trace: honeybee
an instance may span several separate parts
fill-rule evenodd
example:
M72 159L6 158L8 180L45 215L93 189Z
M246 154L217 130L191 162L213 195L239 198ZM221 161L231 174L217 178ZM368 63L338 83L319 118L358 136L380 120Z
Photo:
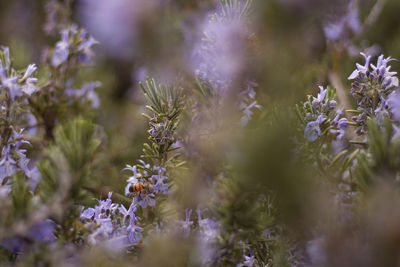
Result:
M134 183L130 184L129 189L128 187L129 193L134 194L134 195L143 193L148 194L153 192L153 186L150 182L146 182L142 183L143 182L136 182L138 183Z

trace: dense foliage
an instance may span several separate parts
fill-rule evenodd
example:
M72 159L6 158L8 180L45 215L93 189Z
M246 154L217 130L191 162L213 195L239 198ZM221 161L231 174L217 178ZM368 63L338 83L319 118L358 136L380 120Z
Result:
M397 74L400 42L398 13L400 5L397 1L227 0L203 1L93 0L58 0L38 1L17 0L0 3L0 12L11 24L1 20L0 81L0 264L7 266L126 266L397 266L400 261L400 196L399 192L400 156L400 88Z

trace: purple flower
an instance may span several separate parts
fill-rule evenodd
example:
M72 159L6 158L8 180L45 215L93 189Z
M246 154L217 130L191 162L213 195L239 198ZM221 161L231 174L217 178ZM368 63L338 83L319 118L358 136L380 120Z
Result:
M192 211L191 209L187 209L185 213L186 213L185 220L181 220L177 221L179 229L180 230L182 230L185 236L188 237L188 234L189 236L191 229L192 224L193 226L193 221L190 220L191 215Z
M133 223L131 223L127 228L127 233L128 239L130 243L138 243L140 242L142 238L142 234L143 228L138 226Z
M101 84L100 82L89 82L91 83L86 83L81 89L82 93L86 96L86 99L92 103L92 107L94 108L98 108L100 104L100 101L98 96L94 89L102 85Z
M375 118L381 124L383 117L388 115L388 106L386 102L388 96L399 84L398 78L396 76L397 72L390 72L391 67L387 64L394 59L389 57L385 58L382 54L378 57L376 65L370 63L370 56L361 53L365 60L364 66L357 64L357 69L348 78L353 81L351 91L353 96L357 101L359 111L361 111L358 116L353 117L353 120L359 124L359 126L356 132L360 135L365 133L366 127L366 120L369 118ZM395 108L395 98L392 98L391 105ZM394 108L392 112L396 109Z
M137 211L137 206L134 200L133 200L128 210L128 214L130 217L130 223L134 223L132 222L134 221L136 216L135 215L136 209Z
M98 44L100 43L91 36L87 36L87 34L86 30L82 30L81 39L83 40L81 44L78 46L78 50L80 53L78 57L79 62L83 63L84 64L89 64L91 63L91 59L93 56L93 52L91 49L92 46L96 44Z
M108 238L112 234L113 230L113 224L111 219L109 218L99 218L95 220L97 221L96 222L99 226L90 236L91 240L89 241L93 244L96 244L98 239L101 237Z
M192 53L193 57L192 64L195 75L201 80L210 84L213 88L215 93L220 96L225 96L231 86L229 86L234 78L242 69L243 63L246 55L243 46L245 41L251 34L248 30L242 16L237 13L245 12L243 4L238 2L234 7L229 6L225 8L221 5L219 9L211 13L207 20L203 25L200 31L204 33L195 45Z
M56 67L63 63L68 59L69 53L69 45L68 41L69 37L69 30L63 30L61 33L62 36L61 41L57 42L56 45L55 50L53 54L52 60L51 62L52 66Z
M154 193L158 193L167 194L168 190L168 184L167 184L163 182L169 178L163 174L166 172L165 168L154 166L153 170L158 171L158 174L156 175L152 175L152 179L153 177L156 181L157 182L153 185Z
M2 157L0 160L0 183L2 183L4 179L5 178L14 175L17 171L17 166L15 160L11 157L10 152L10 146L5 146L3 149L2 153Z
M92 219L95 215L95 209L91 208L87 208L85 211L84 209L80 216L81 219Z
M199 226L197 238L198 244L198 257L199 262L203 265L209 265L217 258L216 251L215 242L217 237L219 233L219 227L220 227L218 223L211 219L207 218L202 219L201 211L199 208L196 210L198 217L198 226Z
M20 86L17 81L18 79L18 77L16 76L6 77L5 69L4 68L0 68L0 76L2 85L6 88L7 88L10 95L11 100L15 100L15 98L22 95L22 90Z
M198 216L198 222L200 229L200 233L203 239L208 242L215 240L219 232L219 226L217 222L211 219L207 218L202 219L201 213L201 209L197 209L196 212Z
M328 102L328 106L330 109L334 109L336 107L337 103L335 100L331 100Z
M93 45L98 44L100 43L91 36L89 36L89 38L85 40L79 45L78 50L82 50L82 51L87 53L88 51ZM83 36L82 40L84 38Z
M385 89L393 87L397 87L399 84L398 78L395 76L397 72L390 72L391 66L386 65L391 61L395 59L389 57L385 58L383 55L379 55L376 66L374 64L370 64L370 56L367 56L363 53L359 53L364 57L365 61L365 65L356 64L357 69L353 71L353 72L348 78L349 80L360 79L363 81L367 78L374 79ZM370 66L372 70L369 69ZM359 87L361 86L356 86Z
M136 216L135 213L137 209L136 203L135 200L133 200L128 210L122 205L121 205L120 209L119 209L124 218L124 220L125 224L129 218L129 224L127 228L126 227L127 236L129 243L139 243L142 238L142 234L143 228L140 227L135 224L136 220Z
M342 110L337 110L337 112L335 117L331 122L331 126L335 129L331 129L330 132L337 134L337 140L339 140L344 136L345 130L348 126L347 122L349 121L345 118L340 118L343 114Z
M386 89L395 86L393 87L398 87L399 85L399 81L397 77L395 76L398 72L390 72L390 70L391 66L387 66L387 63L393 60L395 60L389 57L385 59L383 55L379 55L377 62L377 65L375 66L372 64L370 64L373 71L371 72L377 80L378 78L383 79L382 85L383 84L384 85Z
M325 103L325 97L327 93L327 89L324 89L323 86L319 86L320 91L315 99L315 97L313 97L312 105L314 108L318 108L319 107Z
M35 85L33 84L36 83L38 81L37 78L29 78L26 80L26 84L22 87L22 91L26 94L30 96L38 90L38 87Z
M27 130L27 134L30 136L34 136L37 130L36 124L37 126L37 121L35 117L32 113L28 113L26 117L27 123L29 127Z
M138 160L138 162L140 162L144 168L149 169L150 169L150 164L146 164L143 160ZM147 171L145 174L147 175Z
M341 37L345 23L346 22L342 19L338 21L337 22L327 23L324 28L324 32L326 37L330 40L335 41L339 39Z
M38 183L41 179L41 174L37 167L29 168L28 168L26 164L22 170L24 171L24 172L26 176L30 181L30 188L32 191L35 190L36 187Z
M85 100L89 102L91 102L93 108L98 108L99 104L100 106L100 101L98 95L95 91L94 89L95 89L100 86L101 86L101 82L90 82L84 84L81 89L76 89L70 88L66 90L67 95L75 98Z
M151 194L147 194L143 196L140 196L140 200L139 198L138 202L142 208L145 208L149 206L155 206L155 200L154 198L155 196L152 192Z
M365 62L364 65L360 65L359 63L356 63L356 68L348 78L350 80L356 79L360 74L366 75L367 72L369 68L369 64L370 62L371 56L367 56L363 53L362 52L360 53L364 58Z
M25 80L31 77L32 77L33 73L37 70L37 68L35 64L32 64L28 65L28 66L23 77L22 76L22 80Z
M137 166L135 165L131 166L127 164L126 167L127 168L122 169L122 171L127 170L129 170L133 172L133 176L136 178L141 176L142 175L138 175L137 168Z
M108 195L108 197L105 202L105 207L106 209L110 209L112 205L112 199L111 201L112 193L113 192L109 192Z
M308 141L313 142L320 136L321 136L321 132L320 125L322 123L326 120L326 116L321 114L321 115L318 116L317 120L309 122L307 124L304 130L304 136Z
M255 256L253 255L248 255L250 256L244 255L243 256L244 260L243 262L236 265L236 267L244 267L242 266L250 267L257 266L259 265L255 265L256 261Z
M48 219L46 220L38 223L31 227L27 233L27 236L37 241L44 242L51 242L55 240L55 236L54 233L56 224L52 220Z

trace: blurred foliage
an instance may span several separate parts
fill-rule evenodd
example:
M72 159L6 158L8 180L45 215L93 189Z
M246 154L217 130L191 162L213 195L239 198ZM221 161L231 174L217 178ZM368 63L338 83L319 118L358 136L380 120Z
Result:
M308 248L307 241L319 238L314 229L325 234L325 260L332 266L397 266L399 214L390 209L400 202L396 190L400 174L399 141L390 119L385 118L382 125L373 120L369 121L366 141L346 133L346 149L335 155L333 145L325 145L331 137L312 143L304 143L303 131L309 121L301 121L312 109L312 95L316 95L317 85L336 87L338 103L349 109L355 107L355 101L350 98L350 84L347 80L360 51L373 51L400 59L400 1L355 0L361 21L367 20L377 2L385 2L374 22L357 34L346 32L341 40L328 40L324 33L324 25L341 17L346 11L348 1L312 0L253 0L249 12L251 28L254 32L244 45L248 56L243 64L243 75L257 81L257 101L264 107L243 130L233 123L238 115L232 111L239 103L221 104L212 100L215 93L207 82L198 79L192 72L192 49L202 37L204 24L219 1L205 0L185 0L153 1L140 16L133 12L142 3L133 0L126 11L136 14L135 21L126 23L134 36L128 43L128 50L109 49L105 44L95 47L95 65L63 70L50 64L50 55L62 29L73 21L86 28L99 42L108 43L99 30L105 25L89 25L85 11L86 0L14 0L0 2L0 43L13 51L14 65L18 70L33 62L39 66L38 73L40 87L49 89L44 94L35 96L31 101L35 114L44 119L38 123L39 134L28 139L32 145L26 148L38 164L42 178L35 192L50 209L42 212L59 225L55 232L60 242L71 242L83 251L78 255L57 243L50 253L44 245L36 251L26 251L27 256L17 262L22 266L36 265L49 266L60 264L59 259L77 258L85 266L131 265L132 260L139 266L198 266L194 240L182 238L173 231L165 236L149 238L144 246L151 246L153 250L146 250L139 245L121 257L106 253L103 247L81 247L81 236L88 231L78 219L82 206L95 206L94 198L104 199L109 191L114 192L112 200L128 207L131 200L123 196L126 176L120 172L126 164L141 158L151 160L156 165L175 168L185 166L178 171L170 170L170 202L160 198L160 207L138 211L143 221L163 216L166 230L189 208L194 210L203 203L210 205L206 216L218 219L222 230L216 243L218 260L210 266L234 266L243 260L243 255L251 255L267 266L304 266L293 262L303 260L295 253ZM18 226L33 215L38 201L25 182L22 174L17 172L12 183L11 202L0 203L0 223L6 225L17 222L10 231L19 233ZM101 104L99 109L92 109L88 103L71 103L61 97L59 102L48 101L54 96L53 87L63 94L67 80L73 78L77 88L89 80L101 81L102 86L97 89ZM354 221L347 221L336 208L338 192L353 196L356 190L362 195L356 202ZM0 260L15 261L20 255L1 249ZM206 115L198 121L193 119L192 107L198 107ZM300 121L295 116L294 103L308 101L308 106L299 106ZM146 224L144 232L149 234L157 228ZM336 98L333 88L329 89L329 98ZM44 264L40 257L41 253L48 255ZM194 134L188 138L182 137L186 131ZM13 213L6 212L8 206L14 206ZM393 69L399 69L398 62L393 61ZM189 219L199 225L193 214ZM157 77L158 84L147 76ZM119 24L112 27L118 34ZM214 193L203 193L211 187ZM354 203L346 198L343 204ZM322 132L330 129L326 123ZM46 8L55 11L50 15ZM47 136L44 141L37 136ZM160 140L159 136L171 138Z

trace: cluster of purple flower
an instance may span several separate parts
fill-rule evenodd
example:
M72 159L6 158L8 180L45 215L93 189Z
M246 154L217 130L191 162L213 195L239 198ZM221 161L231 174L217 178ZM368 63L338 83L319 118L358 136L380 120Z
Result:
M93 37L89 35L85 29L79 29L76 25L72 25L67 29L61 31L61 40L56 43L55 49L51 58L51 65L57 67L66 62L70 58L71 60L71 55L74 55L74 60L82 64L90 64L93 54L91 47L98 43Z
M370 118L381 117L384 115L388 115L388 102L387 104L388 97L399 84L399 80L396 76L397 72L390 72L391 66L387 65L393 59L389 57L385 59L383 55L379 56L376 65L370 63L371 57L361 53L365 60L364 65L356 64L356 70L347 78L350 80L354 80L352 83L351 93L356 100L358 105L357 110L359 114L351 118L358 124L357 133L360 135L365 133L366 129L366 121ZM395 105L396 94L392 94L390 102L393 110L396 110Z
M19 251L31 241L45 242L54 240L55 223L49 219L53 209L45 205L35 191L38 184L43 177L36 165L37 157L28 158L28 149L31 145L30 139L24 133L32 136L42 124L51 139L53 130L61 116L56 111L60 103L81 101L86 102L91 102L93 106L99 106L99 101L94 89L100 83L88 83L78 90L72 88L75 78L71 70L79 66L89 64L92 57L91 46L97 43L85 30L73 26L61 32L62 38L56 45L55 50L46 50L43 65L47 67L47 77L39 83L34 75L37 69L36 64L30 64L24 71L18 71L13 68L8 48L2 47L0 53L0 151L0 198L5 202L3 215L10 215L10 219L2 218L2 222L8 227L9 221L17 220L11 228L6 239L0 239L2 246L11 251ZM19 209L26 214L20 219L13 210L13 202L11 196L19 188L24 188L27 182L30 188L24 189L24 195L18 197L24 199ZM19 223L24 226L17 227ZM32 203L24 203L28 200Z
M325 89L320 85L320 91L316 97L309 97L308 101L303 104L303 111L304 121L306 124L304 130L304 136L309 142L313 142L318 139L321 135L330 133L333 134L336 140L339 140L343 137L345 129L347 128L347 119L343 117L343 113L341 109L336 109L337 104L334 98L334 92L330 89Z
M121 204L112 203L111 197L113 193L109 192L107 200L99 200L97 205L93 208L89 208L82 210L80 217L84 223L86 228L90 233L88 236L88 242L92 245L101 244L112 250L120 250L131 244L139 243L141 241L143 228L137 225L139 218L135 214L137 208L135 200L132 202L128 210Z
M164 183L168 178L165 173L166 173L166 169L162 167L157 166L153 166L153 168L148 164L141 160L138 161L141 163L139 169L137 164L132 166L128 165L124 170L129 170L133 172L133 175L127 180L127 184L125 188L125 195L129 196L133 193L130 189L137 184L146 185L146 182L150 188L142 190L136 194L134 194L134 201L138 202L142 208L146 208L148 206L155 206L155 198L154 200L156 194L168 194L168 184Z
M37 68L34 64L29 65L24 72L20 72L13 69L8 48L2 47L0 54L0 93L3 95L0 99L1 110L0 111L1 118L0 129L0 148L1 152L0 159L0 184L2 184L4 179L14 175L18 170L22 170L28 178L30 178L33 189L40 178L40 174L35 166L28 166L30 162L26 155L27 150L23 147L30 144L23 135L24 130L18 127L20 121L26 119L27 113L23 111L28 105L28 100L39 88L34 84L38 81L33 75Z
M199 208L196 209L197 217L197 224L192 219L192 209L187 209L185 213L185 220L180 220L176 221L176 229L178 233L183 234L184 237L188 238L190 237L195 239L196 243L196 249L197 257L196 261L203 265L209 265L216 261L217 253L217 239L220 232L221 225L217 221L210 218L202 218L203 211Z
M195 75L199 80L204 82L212 89L213 96L217 98L217 102L222 102L229 95L236 94L232 91L235 84L245 85L247 88L238 94L238 103L239 109L243 114L240 125L244 126L248 123L255 109L262 109L255 99L256 93L254 89L257 84L248 80L244 82L237 80L241 72L247 56L244 48L247 42L251 39L252 33L247 25L249 1L234 1L231 5L220 5L218 10L210 15L202 29L203 34L201 39L194 48L193 57L193 64Z
M71 65L87 65L91 64L93 56L92 46L98 44L98 43L93 37L89 35L85 29L79 28L75 25L73 25L61 32L61 40L57 42L54 51L49 59L51 66L60 72L66 72ZM74 79L69 78L66 82L65 87L66 87L65 92L70 102L75 101L86 101L91 103L93 108L97 108L100 103L97 93L95 93L94 89L100 86L101 82L89 82L85 84L80 88L74 88Z

